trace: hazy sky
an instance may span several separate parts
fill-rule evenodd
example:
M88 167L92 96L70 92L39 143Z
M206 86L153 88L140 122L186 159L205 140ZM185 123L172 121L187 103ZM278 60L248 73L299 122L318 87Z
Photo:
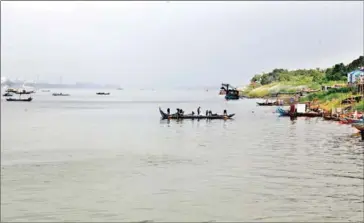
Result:
M121 84L123 86L156 86L167 85L174 86L219 85L222 81L237 85L245 84L255 74L275 68L286 68L290 69L303 68L327 67L339 62L347 63L363 54L363 2L191 2L20 2L10 2L1 2L1 75L11 78L31 79L36 80L38 75L40 80L58 82L61 75L64 82L88 81L92 82Z

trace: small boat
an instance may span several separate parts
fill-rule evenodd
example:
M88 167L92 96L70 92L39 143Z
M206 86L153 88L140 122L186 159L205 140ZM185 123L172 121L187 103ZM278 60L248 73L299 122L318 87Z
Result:
M57 93L53 93L52 96L70 96L70 94Z
M222 115L213 115L209 116L201 115L193 115L191 114L180 116L178 118L177 114L173 114L169 115L167 113L163 112L161 108L159 108L159 109L162 119L224 119L224 120L228 119L232 119L232 117L236 114Z
M10 97L14 95L8 92L6 92L6 93L2 95L5 97Z
M346 118L341 118L340 120L340 124L351 124L362 123L363 121L362 119L358 119Z
M222 83L222 85L220 89L220 93L225 92L225 99L228 100L238 100L240 99L239 92L236 88L231 86L230 84L226 84Z
M277 103L269 102L265 102L261 103L257 102L257 105L262 106L272 106L279 105Z
M279 113L279 116L288 117L286 116L293 117L322 117L322 113L318 112L310 112L298 113L296 112L292 113L287 110L287 111L283 109L280 107L276 109L276 112Z
M323 119L329 121L340 121L340 118L333 116L323 116Z
M110 95L110 93L108 92L97 92L96 95Z
M8 101L21 102L28 102L32 101L32 97L30 97L26 99L22 99L18 98L20 99L13 98L9 98L5 99Z

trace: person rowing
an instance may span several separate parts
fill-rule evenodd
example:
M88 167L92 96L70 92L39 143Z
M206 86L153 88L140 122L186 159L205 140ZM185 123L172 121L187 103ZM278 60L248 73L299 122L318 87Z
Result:
M167 114L170 115L170 108L167 109Z
M200 105L197 110L197 114L200 115Z
M177 110L177 113L176 114L178 119L180 116L180 109L179 108L175 109Z
M223 115L226 116L227 116L227 110L226 109L223 111Z

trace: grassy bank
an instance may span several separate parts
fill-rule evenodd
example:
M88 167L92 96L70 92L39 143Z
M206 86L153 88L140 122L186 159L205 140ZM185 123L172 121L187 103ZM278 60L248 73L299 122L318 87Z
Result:
M342 105L342 101L350 97L361 96L359 95L354 93L353 89L345 87L346 88L332 89L328 90L330 91L324 91L313 93L299 99L300 102L304 102L315 101L319 103L321 108L326 109L324 110L329 110L333 108L349 106L350 105ZM362 101L358 103L353 103L352 106L354 110L363 111L364 111L364 101Z
M243 91L241 91L241 94L252 98L260 98L267 97L273 94L287 92L292 93L300 91L305 89L316 90L320 90L322 85L332 86L336 84L345 84L345 82L341 81L330 81L325 83L303 82L297 82L284 81L280 82L275 82L268 84L264 85L258 84L254 85L250 85Z
M320 91L315 93L310 93L308 96L300 98L301 102L313 101L314 100L321 104L319 105L328 110L334 107L340 107L343 100L354 95L355 93L354 89L344 88L340 88L341 90L334 89L327 91L321 91L321 87L324 86L345 85L347 80L347 73L357 69L360 67L364 66L364 57L361 56L345 66L343 63L335 64L332 68L322 69L318 68L314 69L301 69L295 70L275 69L268 73L255 74L251 80L251 84L241 91L241 95L253 98L258 98L269 97L272 95L279 93L292 93L307 90ZM358 110L362 111L364 106L362 102L352 105Z

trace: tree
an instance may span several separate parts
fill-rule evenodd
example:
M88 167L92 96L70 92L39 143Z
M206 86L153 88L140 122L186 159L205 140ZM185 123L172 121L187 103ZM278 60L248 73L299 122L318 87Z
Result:
M256 74L256 76L255 74L251 80L251 82L260 82L262 75Z

